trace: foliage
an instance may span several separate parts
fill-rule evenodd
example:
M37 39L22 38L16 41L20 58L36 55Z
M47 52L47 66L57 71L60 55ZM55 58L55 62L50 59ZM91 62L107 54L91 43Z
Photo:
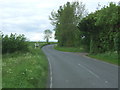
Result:
M79 39L80 33L77 27L76 27L79 21L80 20L84 17L86 13L85 7L86 6L81 3L77 2L71 2L73 3L68 2L64 5L59 7L59 9L55 12L56 11L51 12L50 20L51 20L52 25L56 26L55 27L54 29L55 31L56 39L58 39L58 45L61 46L67 46L69 47L74 46L78 46L79 44Z
M90 14L86 17L81 20L78 26L78 27L80 31L86 39L90 40L89 41L85 41L86 43L84 44L89 43L87 47L91 47L89 49L90 53L95 53L93 54L99 53L103 53L108 51L112 52L117 51L119 52L118 45L119 45L119 41L118 38L119 34L118 34L120 30L119 28L119 24L120 20L119 21L120 13L118 13L118 11L120 8L120 6L115 5L117 4L111 3L110 2L109 6L106 6L101 9L102 10L98 10L95 12Z
M11 34L10 36L2 34L2 51L3 55L5 53L12 53L18 51L28 51L28 42L26 40L25 36L23 35Z
M37 48L36 50L34 47L34 43L31 43L30 41L29 46L30 44L29 48L29 52L25 53L18 52L6 54L3 55L2 70L2 87L5 88L46 88L47 84L48 72L48 63L47 59L43 53L41 49Z
M44 39L46 39L47 44L49 41L49 37L50 39L52 35L52 31L51 31L48 29L44 31L44 35L45 33Z

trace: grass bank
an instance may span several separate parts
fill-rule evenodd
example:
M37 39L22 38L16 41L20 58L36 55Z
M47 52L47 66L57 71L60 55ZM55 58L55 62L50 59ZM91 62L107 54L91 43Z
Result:
M17 53L7 54L3 55L2 64L3 64L2 69L2 87L5 88L46 88L48 73L48 63L47 59L40 48L34 49L36 48L32 48L34 47L34 43L30 43L30 48L29 52L25 53L15 52Z
M88 56L92 58L93 58L106 62L113 64L118 65L118 54L116 53L112 53L108 52L110 53L106 52L108 53L96 54L97 55L90 54L86 55ZM60 51L69 52L85 52L85 50L83 48L77 47L78 48L74 47L60 47L56 45L57 46L54 46L55 49ZM119 64L120 66L120 61Z
M112 53L106 52L108 53L103 53L94 55L90 54L88 56L99 60L107 62L113 64L118 65L118 54L116 53ZM120 65L120 64L119 63L119 65Z
M57 50L67 52L84 52L86 51L82 48L78 47L60 47L56 45L53 47Z

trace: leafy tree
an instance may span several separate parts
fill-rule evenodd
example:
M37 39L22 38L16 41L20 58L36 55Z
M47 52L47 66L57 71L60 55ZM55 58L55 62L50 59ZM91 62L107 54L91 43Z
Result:
M58 39L58 44L61 46L77 46L79 43L80 32L79 31L77 27L76 27L79 21L80 20L84 17L86 13L85 7L86 6L81 3L77 2L71 2L73 3L68 2L64 5L59 7L59 9L55 12L56 11L51 12L51 16L49 17L51 21L51 24L55 26L54 30L55 30L56 39Z
M117 4L111 3L110 2L109 6L106 6L95 12L90 14L86 17L81 20L78 26L79 30L82 32L85 37L85 38L89 38L90 36L89 42L87 41L84 42L88 43L87 42L91 44L88 44L90 48L90 52L93 53L101 53L110 51L111 52L116 51L116 48L118 48L118 44L119 40L118 39L119 27L120 19L119 21L120 14L118 12L120 8L120 6L115 5ZM118 50L120 49L117 49L118 53L119 52Z
M50 39L52 35L52 31L51 31L48 29L44 31L45 37L44 35L44 39L46 39L46 42L49 43L49 39Z
M87 41L84 42L84 44L86 47L86 49L89 49L91 53L99 52L98 51L99 48L97 48L99 43L96 41L98 41L99 27L98 27L95 25L96 19L95 20L96 14L90 13L92 14L90 14L86 17L81 20L81 22L80 22L78 27L81 32L82 30L83 35L85 39L83 39Z

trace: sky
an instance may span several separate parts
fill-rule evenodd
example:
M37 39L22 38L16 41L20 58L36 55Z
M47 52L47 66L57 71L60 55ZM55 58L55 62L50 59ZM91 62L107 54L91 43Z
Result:
M44 30L48 29L53 30L53 27L54 28L50 23L49 17L51 12L54 10L58 10L59 6L64 5L67 1L72 2L76 0L0 0L0 31L1 31L5 34L10 35L11 33L24 34L26 36L27 40L32 41L45 41L44 38ZM98 5L98 2L101 6L108 5L109 2L119 2L119 0L78 0L76 1L83 2L84 5L85 3L86 9L87 9L89 13L95 11ZM58 41L54 39L54 34L56 33L53 31L52 38L51 37L50 41Z

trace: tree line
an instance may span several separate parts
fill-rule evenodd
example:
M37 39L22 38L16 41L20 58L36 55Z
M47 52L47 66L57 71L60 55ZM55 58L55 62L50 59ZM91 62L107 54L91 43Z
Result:
M119 14L120 9L120 5L110 2L108 6L105 6L100 9L101 10L96 10L95 12L88 14L86 8L85 10L85 5L81 2L68 2L62 6L61 5L57 11L52 11L50 16L49 19L51 20L51 24L55 26L54 27L56 39L58 39L58 44L59 46L70 47L81 47L81 46L87 51L94 54L107 52L108 51L112 52L117 51L119 54L120 52L120 12Z

